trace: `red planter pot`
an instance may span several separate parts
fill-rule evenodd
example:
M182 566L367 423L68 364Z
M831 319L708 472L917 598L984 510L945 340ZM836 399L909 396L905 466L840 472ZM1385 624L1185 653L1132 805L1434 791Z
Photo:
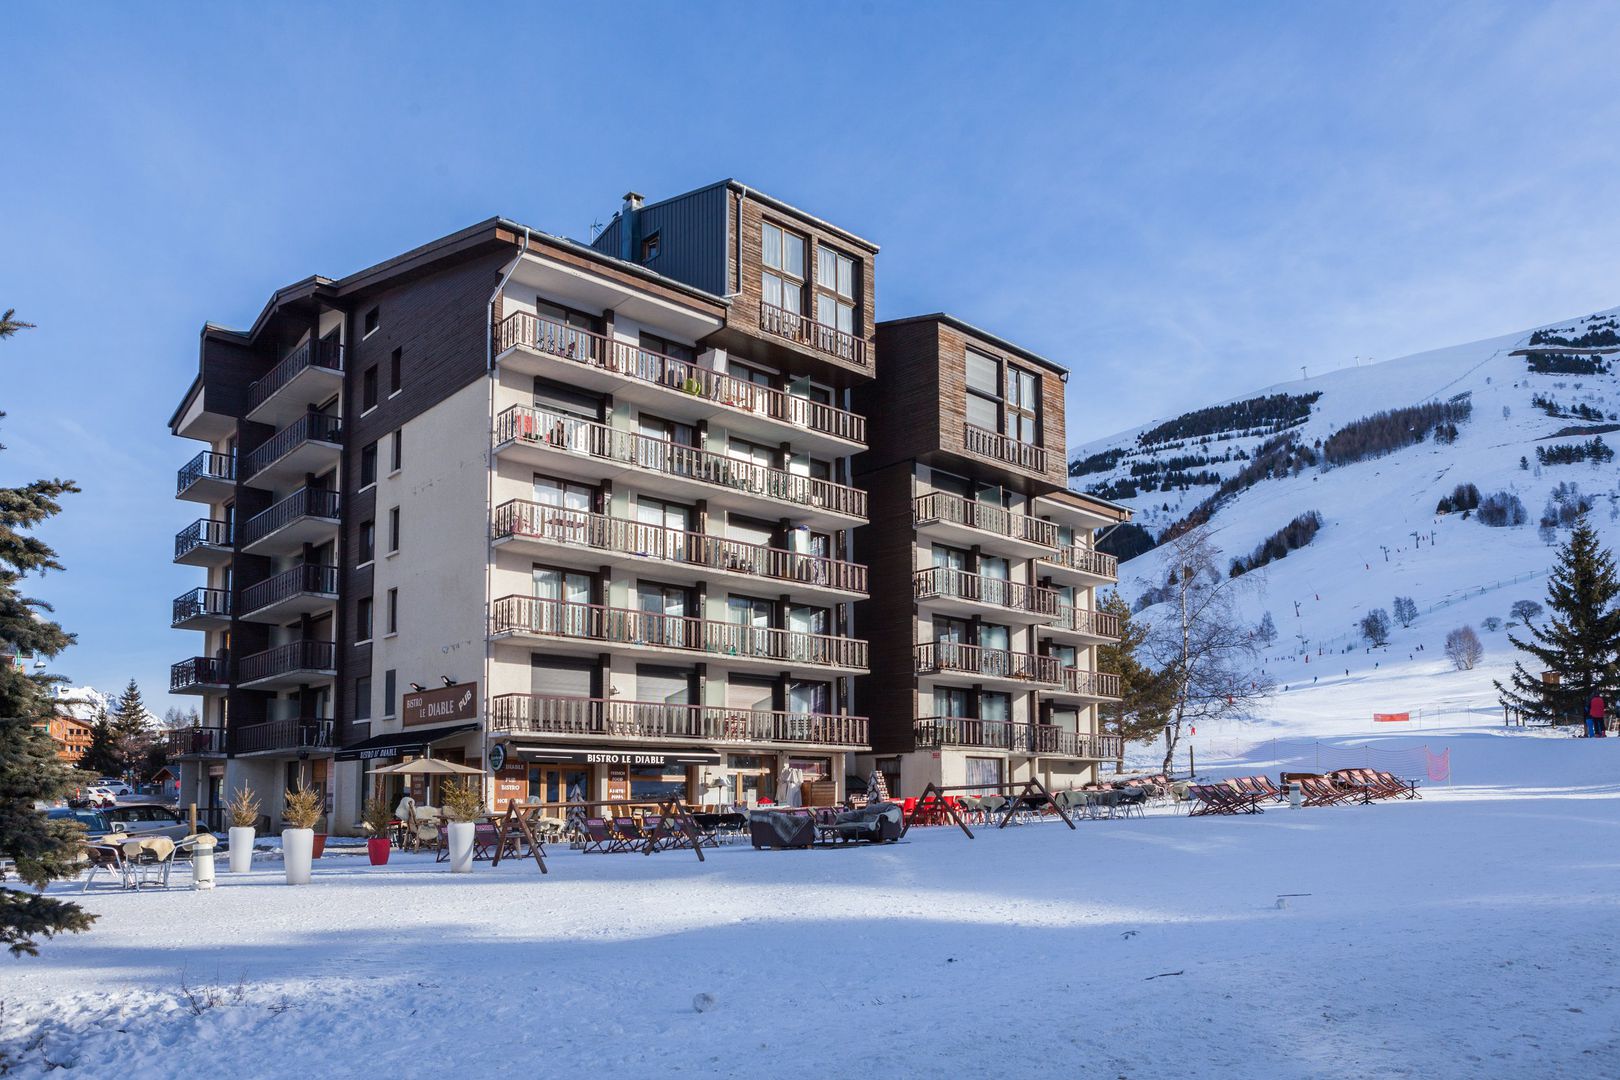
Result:
M312 858L317 859L321 857L327 837L326 834L316 833L313 837L313 845Z
M391 850L391 841L385 837L373 837L367 839L367 848L371 866L387 865Z

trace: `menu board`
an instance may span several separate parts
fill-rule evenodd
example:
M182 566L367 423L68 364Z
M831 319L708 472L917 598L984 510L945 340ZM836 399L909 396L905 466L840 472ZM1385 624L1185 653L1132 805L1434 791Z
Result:
M499 812L505 811L511 802L524 802L527 796L527 770L521 763L498 770L494 775L493 809Z
M628 801L630 796L629 769L627 765L609 765L607 771L607 791L606 798L610 801Z

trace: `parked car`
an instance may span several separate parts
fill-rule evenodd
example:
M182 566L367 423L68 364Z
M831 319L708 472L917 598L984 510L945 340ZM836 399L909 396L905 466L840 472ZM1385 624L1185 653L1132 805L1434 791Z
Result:
M101 809L97 812L115 826L119 826L131 836L164 836L177 841L191 834L189 823L181 818L177 811L157 803L123 803L113 807Z
M112 831L112 824L102 811L91 809L59 807L46 810L46 817L50 820L58 820L65 819L75 821L82 825L85 829L88 839L100 839Z
M111 800L132 795L133 791L128 785L120 781L109 783L98 781L86 787L85 794L87 798L98 800Z

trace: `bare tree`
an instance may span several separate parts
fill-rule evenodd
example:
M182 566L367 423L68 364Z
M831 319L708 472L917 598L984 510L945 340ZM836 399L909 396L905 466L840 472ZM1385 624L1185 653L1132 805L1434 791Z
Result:
M1472 670L1483 656L1483 646L1477 634L1471 626L1466 625L1448 632L1444 646L1445 654L1453 663L1456 670Z
M1221 552L1213 543L1206 527L1197 527L1165 543L1169 573L1170 610L1155 619L1145 647L1154 663L1172 683L1173 697L1163 729L1165 741L1164 771L1168 776L1184 726L1221 718L1250 716L1254 706L1271 692L1273 682L1259 670L1260 638L1239 616L1235 602L1240 590L1250 588L1256 574L1232 578L1220 572Z

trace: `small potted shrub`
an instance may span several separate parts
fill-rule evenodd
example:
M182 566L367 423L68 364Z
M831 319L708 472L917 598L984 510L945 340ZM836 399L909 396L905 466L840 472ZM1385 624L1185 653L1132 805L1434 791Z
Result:
M364 808L363 823L368 832L367 848L371 866L386 865L389 859L392 845L389 836L389 830L393 820L393 811L387 800L379 798L367 799Z
M450 821L447 831L451 873L464 873L472 871L475 821L483 812L481 786L470 780L462 783L445 783L441 792L441 803Z
M314 840L314 827L321 817L324 799L317 790L300 785L297 789L284 791L284 799L282 843L286 880L289 885L306 884L311 880Z
M229 868L232 873L246 873L251 869L255 832L260 810L260 801L245 785L238 788L228 808L231 825L228 831L229 855Z

